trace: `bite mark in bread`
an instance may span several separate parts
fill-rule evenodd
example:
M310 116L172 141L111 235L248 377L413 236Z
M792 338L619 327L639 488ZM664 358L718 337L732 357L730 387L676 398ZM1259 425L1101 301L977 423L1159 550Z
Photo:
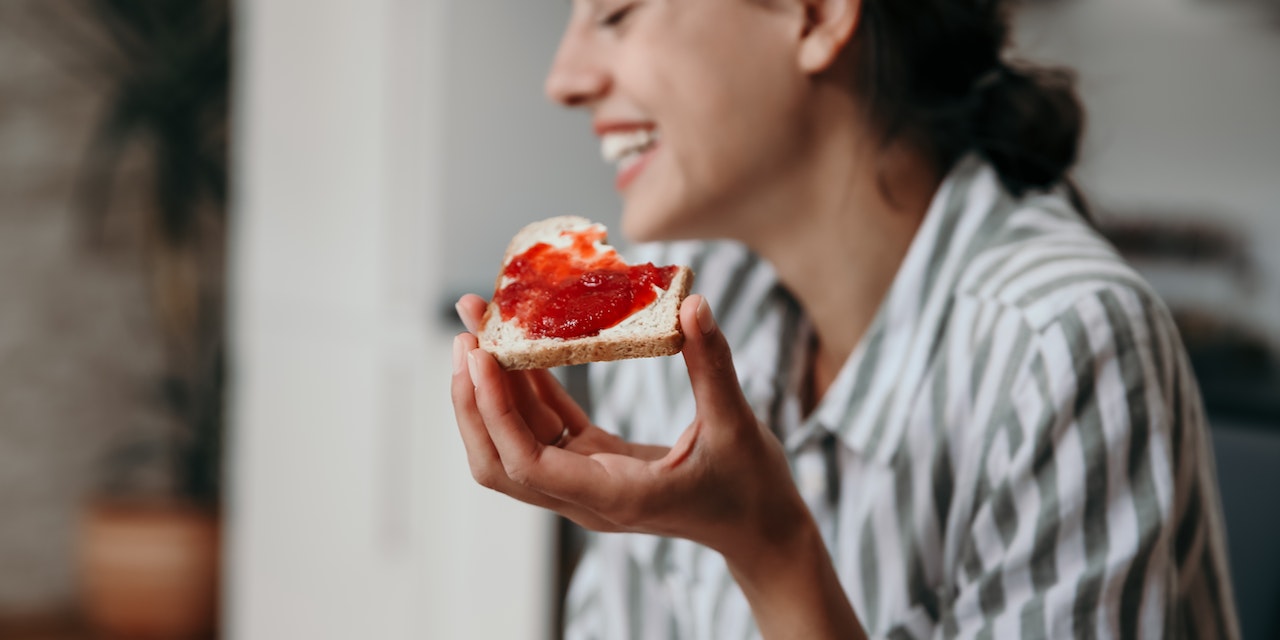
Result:
M498 292L512 283L500 273L495 284L495 294L486 311L479 337L480 347L494 356L503 368L509 370L546 368L591 362L672 355L681 351L684 338L679 322L679 306L689 292L693 276L689 267L679 266L675 270L668 287L659 290L656 298L650 304L594 335L573 338L531 337L515 318L504 319L496 301ZM504 271L513 259L540 243L563 245L569 242L564 234L596 228L602 238L596 245L597 250L612 252L613 248L603 243L603 226L581 217L559 216L530 224L515 235L506 250L503 261Z

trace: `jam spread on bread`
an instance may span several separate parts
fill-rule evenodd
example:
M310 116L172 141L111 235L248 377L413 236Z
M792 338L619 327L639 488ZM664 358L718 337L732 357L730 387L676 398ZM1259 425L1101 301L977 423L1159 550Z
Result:
M537 243L510 261L502 272L506 284L495 293L495 300L504 321L515 319L529 337L570 339L594 336L648 306L658 297L657 289L667 289L677 271L675 266L657 267L652 264L628 265L613 250L599 251L596 244L604 239L604 229L590 228L561 233L572 240L568 247L559 247L546 243Z

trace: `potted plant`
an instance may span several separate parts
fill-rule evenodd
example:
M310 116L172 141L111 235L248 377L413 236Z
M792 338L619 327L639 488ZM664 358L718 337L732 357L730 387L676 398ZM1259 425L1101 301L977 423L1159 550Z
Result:
M85 510L80 534L85 610L90 623L109 633L131 637L176 638L209 636L215 627L226 362L224 332L228 122L231 14L228 0L73 0L41 4L43 23L61 35L58 57L103 88L105 100L83 163L76 191L87 243L98 250L114 250L108 229L123 226L140 231L134 247L149 290L158 338L163 343L164 373L154 395L171 413L176 431L162 443L130 443L110 456L108 488L118 489L130 466L158 450L171 462L174 488L171 496L139 498L117 490L91 501ZM125 209L114 197L124 179L144 181L144 205Z

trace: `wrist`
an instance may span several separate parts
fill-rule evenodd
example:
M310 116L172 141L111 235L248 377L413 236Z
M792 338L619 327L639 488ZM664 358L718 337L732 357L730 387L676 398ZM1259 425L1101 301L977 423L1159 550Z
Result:
M807 509L802 509L802 517L788 519L788 525L769 530L753 551L743 548L725 556L729 570L746 597L764 638L838 638L842 639L866 637L841 585L817 524Z
M763 585L776 584L779 578L800 562L807 564L816 558L829 561L829 556L816 523L808 511L804 510L792 517L778 518L761 528L754 540L723 552L728 568L740 586L747 590L758 584Z

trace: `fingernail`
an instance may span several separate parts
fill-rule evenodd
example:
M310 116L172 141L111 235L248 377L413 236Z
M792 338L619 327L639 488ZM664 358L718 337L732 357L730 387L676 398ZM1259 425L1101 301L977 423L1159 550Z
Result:
M463 310L460 302L454 304L454 307L459 319L466 326L469 331L470 327L467 324L467 319L463 312Z
M453 354L452 358L453 362L453 373L455 374L459 373L462 369L464 362L465 351L461 336L456 336L453 342Z
M478 387L479 385L477 359L473 349L473 351L467 354L468 366L469 372L474 386Z
M696 315L699 327L703 335L707 335L716 329L716 322L706 298L701 298L696 311Z

